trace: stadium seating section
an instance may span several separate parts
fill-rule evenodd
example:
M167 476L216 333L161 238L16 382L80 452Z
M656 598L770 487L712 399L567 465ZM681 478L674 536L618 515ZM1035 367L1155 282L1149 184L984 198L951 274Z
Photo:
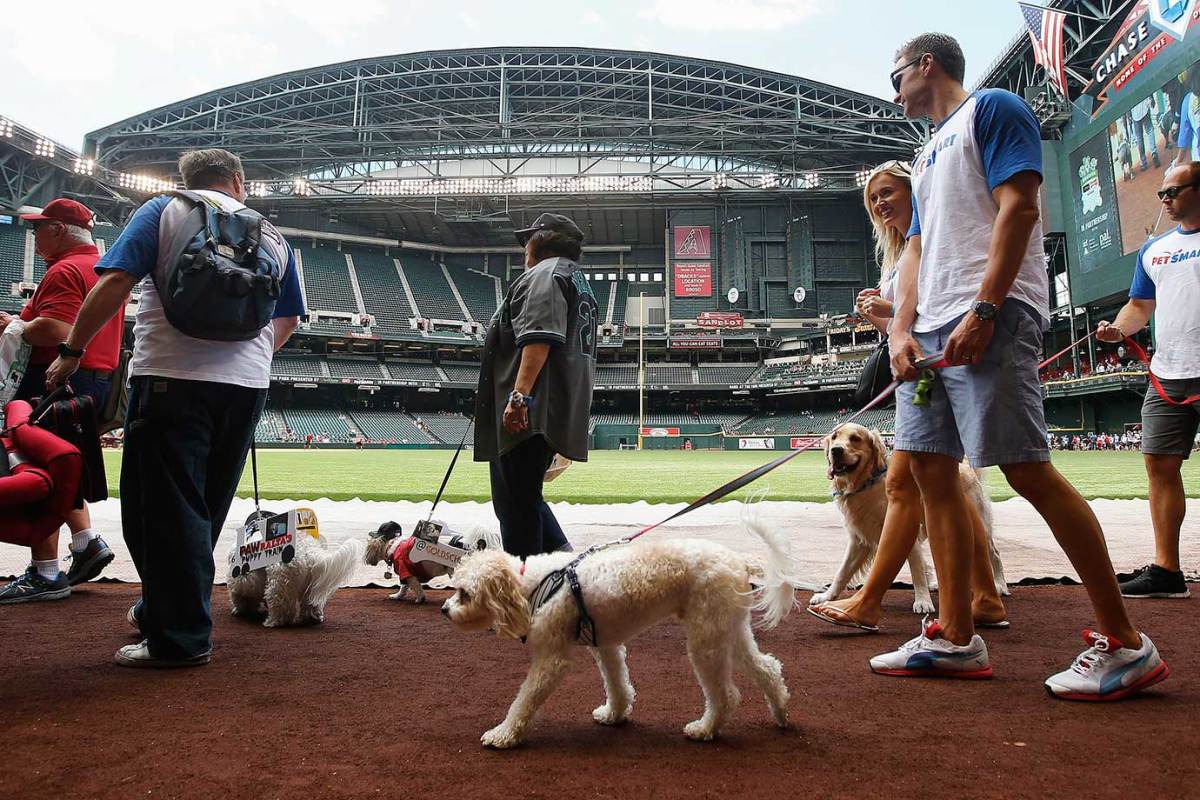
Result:
M312 242L294 243L295 249L299 252L303 268L304 282L309 309L355 313L358 309L349 275L345 254L331 244L320 242Z
M415 316L401 283L393 258L377 250L369 250L364 248L349 251L359 283L365 311L376 319L372 329L376 335L393 337L410 334L409 319Z
M339 378L368 379L381 379L385 377L378 360L374 358L350 358L330 357L327 362L331 377Z
M417 426L416 420L405 413L396 411L360 410L352 412L353 419L364 436L375 441L406 443L436 443L436 439Z
M419 316L427 319L450 320L463 320L465 316L441 268L440 264L430 261L427 254L403 254L400 259L404 271L420 312Z

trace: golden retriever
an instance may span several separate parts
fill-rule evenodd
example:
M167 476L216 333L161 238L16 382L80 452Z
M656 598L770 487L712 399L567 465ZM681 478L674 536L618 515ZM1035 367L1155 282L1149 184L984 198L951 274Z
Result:
M889 460L889 452L879 433L853 423L840 427L826 442L825 451L835 502L842 514L849 539L843 561L827 590L814 594L809 602L813 605L837 599L847 587L865 579L878 548L888 503L884 478ZM979 474L964 462L960 467L961 484L968 501L976 506L986 530L997 592L1008 595L1001 559L992 537L991 504L983 489ZM926 552L927 535L923 523L918 538L908 558L914 589L913 612L923 614L935 612L930 590L934 582L934 574Z

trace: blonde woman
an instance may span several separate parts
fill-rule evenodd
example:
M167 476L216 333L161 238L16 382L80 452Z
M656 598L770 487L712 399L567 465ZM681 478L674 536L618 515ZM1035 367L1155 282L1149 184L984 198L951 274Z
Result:
M911 471L909 452L894 452L891 457L886 478L888 505L878 551L863 587L850 598L817 604L808 609L815 616L833 624L875 632L882 614L882 599L916 543L923 514L921 496ZM882 333L887 333L894 310L897 263L904 249L912 218L911 169L905 162L891 161L880 165L871 172L864 189L864 203L873 227L877 262L882 266L879 287L864 289L857 297L857 309ZM967 503L975 543L972 576L972 606L976 625L988 627L1007 627L1005 606L995 587L984 526L974 506Z

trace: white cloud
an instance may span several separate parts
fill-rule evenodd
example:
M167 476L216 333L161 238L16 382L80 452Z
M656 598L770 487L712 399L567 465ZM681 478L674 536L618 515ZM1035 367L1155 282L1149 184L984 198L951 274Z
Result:
M653 0L652 4L638 13L640 17L654 20L667 27L699 31L733 30L746 31L770 31L792 26L825 10L827 0Z
M601 15L593 9L587 9L582 16L582 20L588 27L601 27L603 24Z

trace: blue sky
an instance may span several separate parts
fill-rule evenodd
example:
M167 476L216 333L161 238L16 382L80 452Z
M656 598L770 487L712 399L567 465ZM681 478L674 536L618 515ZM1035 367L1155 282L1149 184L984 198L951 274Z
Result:
M75 149L88 131L142 111L212 89L286 71L364 57L425 50L496 45L582 46L653 51L733 62L798 75L890 99L887 78L897 44L918 33L938 29L958 37L967 57L967 84L972 83L1021 29L1016 0L682 0L518 2L367 0L124 0L108 3L57 0L50 16L43 5L23 3L4 10L0 72L6 79L0 94L0 116L11 117Z

